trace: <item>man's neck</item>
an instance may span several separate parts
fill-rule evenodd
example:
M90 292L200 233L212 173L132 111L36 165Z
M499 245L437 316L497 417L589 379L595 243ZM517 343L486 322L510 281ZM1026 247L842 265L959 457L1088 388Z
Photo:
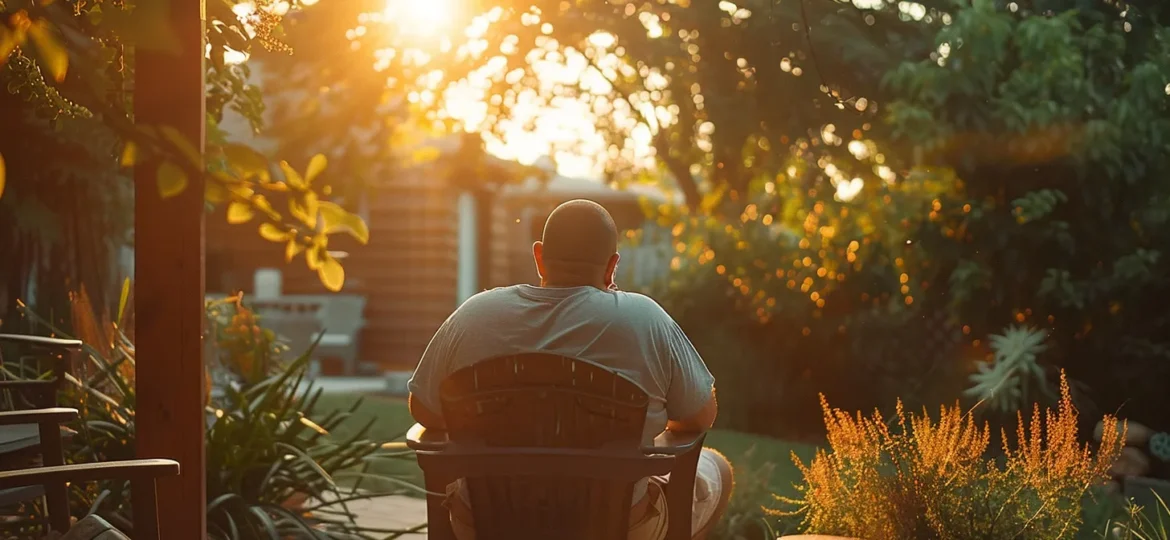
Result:
M539 285L544 288L561 288L588 287L593 287L602 290L607 289L599 283L564 283L551 281L542 279Z

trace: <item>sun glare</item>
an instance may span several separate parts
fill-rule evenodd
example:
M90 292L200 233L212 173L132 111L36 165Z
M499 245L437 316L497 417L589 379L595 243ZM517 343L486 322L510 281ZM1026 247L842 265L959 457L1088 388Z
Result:
M387 0L387 5L383 12L384 20L393 24L404 34L410 34L422 37L432 37L451 29L452 23L457 17L457 0Z

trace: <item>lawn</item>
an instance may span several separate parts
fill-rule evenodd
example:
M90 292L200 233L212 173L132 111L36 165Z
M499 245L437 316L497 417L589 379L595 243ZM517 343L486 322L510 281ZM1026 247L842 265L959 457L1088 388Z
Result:
M790 454L795 451L803 460L809 460L815 450L813 446L725 430L713 430L708 436L705 445L717 449L728 457L737 468L737 484L742 483L741 476L745 474L759 474L759 467L765 462L773 462L775 466L769 485L774 493L796 495L792 486L799 478L799 472L791 461ZM378 396L366 396L362 404L334 435L342 439L363 426L372 421L369 437L375 440L399 440L413 423L404 400ZM378 460L371 468L371 472L393 475L421 486L421 472L413 460L404 459ZM348 410L360 396L353 394L323 394L316 408L317 415L340 409ZM754 448L749 457L747 450Z

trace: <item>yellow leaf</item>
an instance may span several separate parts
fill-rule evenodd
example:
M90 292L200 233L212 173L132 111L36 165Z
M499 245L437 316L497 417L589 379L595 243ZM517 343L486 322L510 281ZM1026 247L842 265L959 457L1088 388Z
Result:
M416 164L423 164L431 162L439 158L441 154L438 148L428 146L415 150L412 154L412 161Z
M159 128L161 135L170 142L190 161L190 165L199 171L203 170L203 161L201 151L185 136L174 127L162 124Z
M240 224L248 222L253 218L254 214L253 210L248 203L236 201L230 204L227 211L227 221L231 224Z
M310 228L317 229L319 209L319 204L317 194L312 191L305 191L299 197L295 195L289 198L289 211L291 215L299 220Z
M133 141L127 141L124 145L120 160L120 165L123 167L129 167L134 165L137 160L137 147Z
M304 249L303 245L297 242L294 238L287 243L285 252L286 262L290 262Z
M14 49L21 44L19 37L12 32L10 32L6 24L0 24L0 68L4 65Z
M300 422L311 429L322 435L328 435L329 432L322 427L306 417L302 416L300 418Z
M325 247L315 246L311 249L308 249L306 253L306 262L310 270L319 270L323 262L323 258L328 256L327 251L323 248Z
M55 81L60 82L64 80L68 64L68 54L65 48L54 33L50 24L44 20L38 20L29 27L28 32L42 61L42 65Z
M279 227L271 223L265 223L259 225L259 233L262 238L274 242L280 242L289 238L290 234L283 230Z
M316 154L311 158L304 176L304 180L306 184L310 184L326 167L327 163L326 157L322 154Z
M205 201L215 204L221 203L227 200L229 194L222 184L216 181L209 181L205 183Z
M128 301L130 292L131 284L130 278L126 277L124 280L118 306L117 324L122 325L123 318Z
M305 182L297 171L290 166L286 161L281 161L279 165L284 174L286 183L292 187L298 189L303 189L307 186Z
M344 283L344 270L341 264L334 257L325 254L318 269L318 277L328 290L335 292L340 291Z
M4 192L6 181L6 171L4 162L2 154L0 156L0 198L2 198Z
M258 175L262 180L266 181L269 176L269 162L264 156L252 148L241 144L228 144L222 148L226 158L230 167L235 170L243 176Z
M165 199L176 196L186 189L188 182L188 177L186 173L183 169L169 161L164 161L159 167L157 173L157 183L160 195Z
M321 201L319 205L320 216L323 222L323 229L325 233L330 234L336 232L347 232L364 245L368 243L369 235L368 225L358 216L348 212L338 205L328 201Z

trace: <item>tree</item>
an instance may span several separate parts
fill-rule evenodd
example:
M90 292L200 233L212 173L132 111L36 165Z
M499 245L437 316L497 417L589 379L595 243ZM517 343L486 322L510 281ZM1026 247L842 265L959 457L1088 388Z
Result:
M342 265L328 254L328 236L344 231L364 243L369 231L361 219L329 201L313 181L325 167L325 157L306 158L307 169L297 169L284 162L274 163L247 145L224 139L216 128L226 109L242 113L259 131L263 104L259 88L249 81L249 69L226 60L255 48L282 49L277 3L262 1L257 9L248 13L229 0L212 0L208 6L207 38L210 46L207 79L208 112L211 138L203 157L171 127L136 124L131 120L133 49L150 47L165 51L176 46L166 29L167 2L73 1L50 3L21 0L0 1L0 75L9 91L3 102L25 137L5 137L1 149L5 206L42 204L50 209L68 199L54 220L79 207L92 209L95 216L125 216L131 186L126 170L148 153L163 157L158 172L158 196L170 197L184 190L191 175L206 175L208 203L228 205L228 220L235 223L259 222L259 233L265 238L285 245L289 258L300 253L330 289L339 290L344 277ZM26 219L6 247L24 255L53 244L48 228L30 227ZM100 206L89 206L98 199L79 187L85 182L111 200ZM65 200L58 191L46 191L45 178L68 183ZM120 231L104 226L91 232L116 238ZM10 281L10 290L21 290L18 279ZM94 268L105 267L102 257L97 257ZM89 291L103 299L100 286ZM65 286L65 282L48 280L53 287ZM286 203L287 210L278 210L274 202ZM20 220L18 212L7 220Z

